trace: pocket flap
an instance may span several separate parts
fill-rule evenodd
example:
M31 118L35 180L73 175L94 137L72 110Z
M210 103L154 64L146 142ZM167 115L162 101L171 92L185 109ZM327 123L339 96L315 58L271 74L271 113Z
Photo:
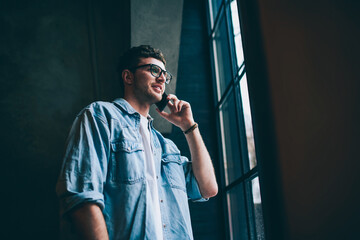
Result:
M182 155L176 154L170 154L172 155L168 155L163 158L162 157L162 162L167 163L171 162L181 164L183 164L186 160L188 158L184 157L180 156Z
M142 143L138 142L123 141L119 141L117 142L112 142L111 145L113 151L115 152L122 151L129 152L142 151L144 150L143 147Z

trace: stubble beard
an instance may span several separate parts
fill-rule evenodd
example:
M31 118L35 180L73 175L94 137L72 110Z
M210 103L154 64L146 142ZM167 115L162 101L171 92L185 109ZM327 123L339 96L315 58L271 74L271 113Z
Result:
M134 92L137 98L138 99L142 102L152 104L159 102L161 99L161 95L160 95L153 90L151 86L141 87L142 86L137 86Z

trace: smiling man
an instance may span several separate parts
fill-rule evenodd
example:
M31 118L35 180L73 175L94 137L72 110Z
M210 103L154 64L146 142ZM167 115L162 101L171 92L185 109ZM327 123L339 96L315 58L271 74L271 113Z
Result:
M57 186L57 193L60 199L61 221L61 234L64 239L193 239L188 204L188 199L195 201L203 201L217 194L218 189L211 159L201 137L198 126L193 117L190 104L171 94L167 96L170 113L158 111L161 116L182 130L188 143L191 154L191 161L180 155L180 151L172 141L163 137L153 126L149 111L151 105L160 101L165 90L165 85L171 81L172 76L165 68L166 62L162 53L158 50L146 45L134 47L123 54L119 68L124 86L124 97L110 102L95 102L83 109L75 119L67 141L67 147Z

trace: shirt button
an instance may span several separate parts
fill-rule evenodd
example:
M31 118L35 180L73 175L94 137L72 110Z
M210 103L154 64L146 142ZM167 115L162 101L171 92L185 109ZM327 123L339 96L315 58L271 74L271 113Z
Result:
M166 225L164 223L163 227L166 228Z
M163 203L163 200L161 198L160 202Z
M157 179L160 177L156 176L156 180Z

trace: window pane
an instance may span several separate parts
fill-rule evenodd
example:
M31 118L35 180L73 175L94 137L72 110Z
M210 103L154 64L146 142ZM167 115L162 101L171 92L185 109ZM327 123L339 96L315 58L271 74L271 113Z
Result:
M241 34L239 18L238 12L237 1L233 0L231 3L231 15L232 19L233 33L235 46L237 67L239 68L243 62L244 60L242 44Z
M212 15L213 13L212 17L213 15L213 20L214 22L219 11L222 1L223 0L210 0L209 2L211 5ZM213 25L213 22L212 23Z
M242 101L243 111L245 126L247 142L249 161L250 169L251 169L257 165L256 155L255 152L255 148L253 130L251 113L249 99L247 81L246 73L240 81L241 101Z
M236 119L235 100L233 92L226 100L220 109L220 122L221 126L223 154L225 174L225 180L227 185L237 178L241 176L241 164L240 145L238 135L238 131Z
M256 229L256 235L258 240L264 240L265 238L264 233L263 216L262 211L262 207L259 182L258 176L252 180L252 192L254 208L254 213Z
M229 51L229 44L227 31L225 18L222 17L218 27L214 34L214 39L213 43L214 51L215 67L217 86L218 96L218 100L220 100L221 96L224 92L228 84L230 83L232 75L231 70L231 65Z
M228 209L230 234L230 239L235 240L244 240L249 239L248 226L247 220L246 213L245 201L243 187L241 183L230 190L227 196Z

